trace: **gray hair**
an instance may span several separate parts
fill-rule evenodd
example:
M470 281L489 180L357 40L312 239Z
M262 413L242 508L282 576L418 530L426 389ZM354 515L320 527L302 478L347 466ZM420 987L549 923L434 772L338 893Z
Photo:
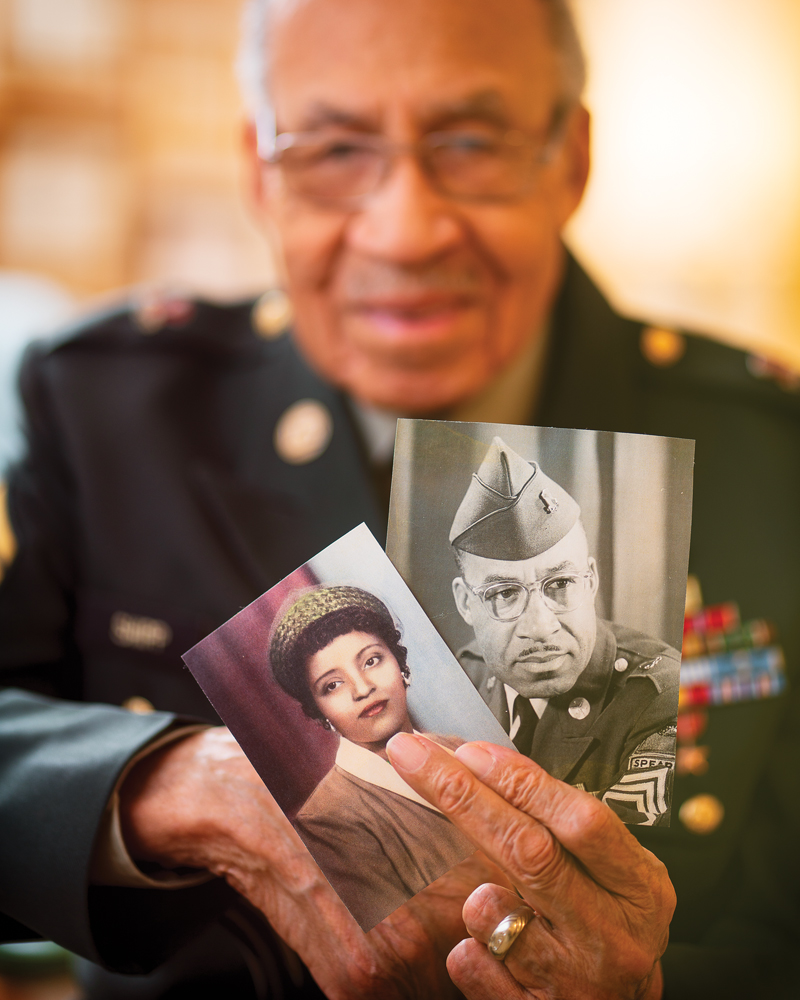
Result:
M256 123L258 130L271 131L274 118L267 86L271 17L304 1L302 0L246 0L243 10L240 42L236 63L236 71L248 116ZM551 39L557 59L561 84L561 104L569 106L580 99L585 83L586 72L584 55L569 5L569 0L538 0L544 4Z

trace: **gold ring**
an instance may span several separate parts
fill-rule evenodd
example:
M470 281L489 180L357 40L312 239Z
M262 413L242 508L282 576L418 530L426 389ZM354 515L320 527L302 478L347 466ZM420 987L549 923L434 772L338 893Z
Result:
M499 922L492 933L487 944L488 949L493 956L502 962L527 924L535 917L535 913L529 906L523 906L510 913Z

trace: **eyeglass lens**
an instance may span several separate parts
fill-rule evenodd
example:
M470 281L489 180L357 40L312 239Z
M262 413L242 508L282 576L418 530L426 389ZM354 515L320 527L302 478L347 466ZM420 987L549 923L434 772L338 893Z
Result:
M562 575L557 577L550 578L528 587L523 584L511 582L497 585L489 588L483 592L483 600L490 614L497 619L503 621L514 620L523 614L529 601L531 591L539 591L544 605L557 614L575 609L580 604L585 592L586 577L582 575Z
M526 143L507 141L506 137L467 133L435 133L426 137L416 148L419 161L428 176L438 189L449 195L476 198L499 198L513 196L524 188L529 178L533 153ZM362 197L375 191L387 175L397 154L397 149L372 137L322 138L284 149L280 161L288 180L296 193L319 200L342 201Z

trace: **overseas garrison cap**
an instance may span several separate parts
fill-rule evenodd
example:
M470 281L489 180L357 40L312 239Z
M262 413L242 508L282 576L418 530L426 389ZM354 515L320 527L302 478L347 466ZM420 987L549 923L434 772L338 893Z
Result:
M534 557L547 550L566 535L580 517L580 508L574 499L558 484L547 476L536 463L529 463L515 452L499 437L495 437L470 485L454 518L449 537L453 548L484 557L502 560L519 560Z

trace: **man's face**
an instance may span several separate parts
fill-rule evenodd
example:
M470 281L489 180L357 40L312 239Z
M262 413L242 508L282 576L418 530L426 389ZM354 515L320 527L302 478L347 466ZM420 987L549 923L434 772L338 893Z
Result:
M568 119L564 140L523 197L497 202L459 200L436 192L413 156L401 156L381 186L355 209L310 203L288 189L279 167L267 166L261 170L260 207L280 238L301 349L321 374L365 402L403 413L430 413L475 395L522 350L542 325L559 282L563 257L559 233L582 195L588 164L588 126L585 112L575 108ZM561 93L543 14L536 0L405 0L401 3L380 3L375 0L304 0L277 21L273 32L271 82L278 133L336 128L381 135L397 143L413 143L430 132L479 127L545 139Z
M464 576L453 581L453 591L458 609L465 621L473 627L477 644L486 664L496 676L526 698L548 698L569 691L588 664L594 649L596 634L596 620L594 602L598 580L595 560L589 557L585 533L578 522L559 542L543 553L530 559L515 561L494 560L466 553L462 554ZM517 620L508 622L498 621L490 616L482 600L469 587L477 589L496 582L511 581L528 584L563 573L578 573L589 572L588 592L582 603L571 612L556 614L545 606L539 593L532 593L525 611Z

